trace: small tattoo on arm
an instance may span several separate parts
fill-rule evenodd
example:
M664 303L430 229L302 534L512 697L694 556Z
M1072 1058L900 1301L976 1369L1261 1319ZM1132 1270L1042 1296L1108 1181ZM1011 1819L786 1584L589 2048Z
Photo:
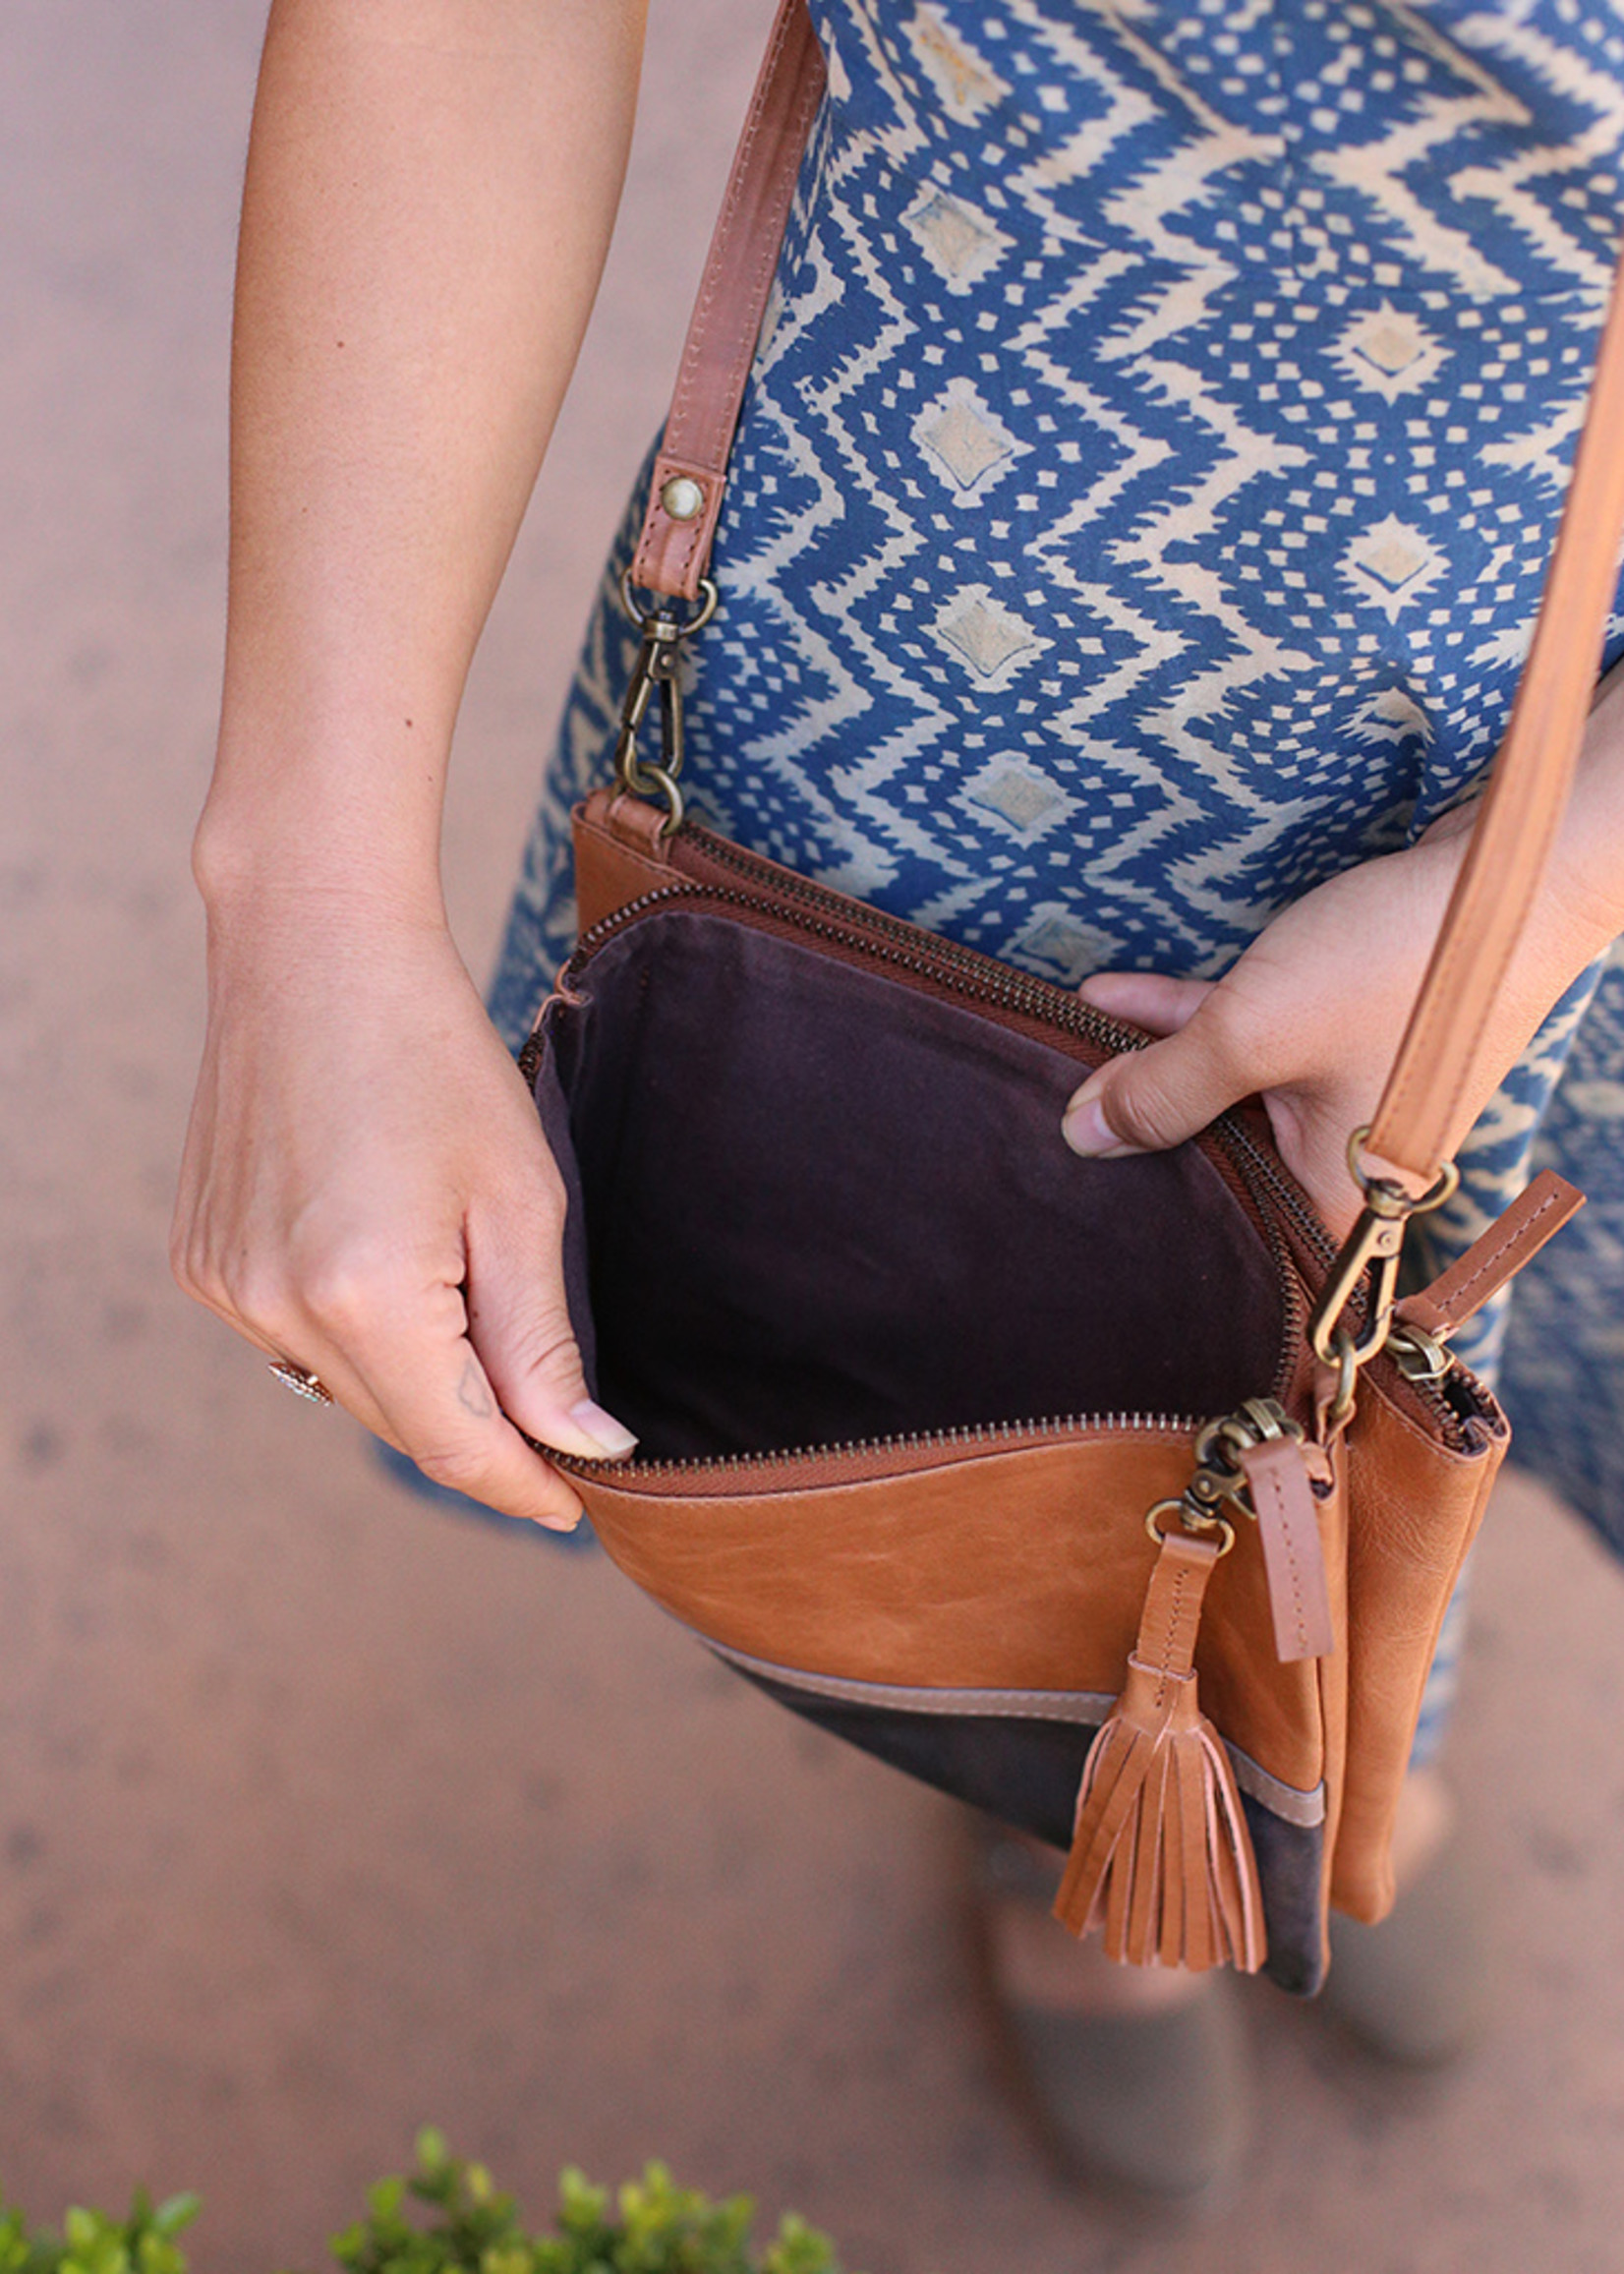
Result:
M471 1357L467 1362L457 1388L457 1401L467 1413L480 1420L491 1419L495 1409L487 1381L477 1362Z

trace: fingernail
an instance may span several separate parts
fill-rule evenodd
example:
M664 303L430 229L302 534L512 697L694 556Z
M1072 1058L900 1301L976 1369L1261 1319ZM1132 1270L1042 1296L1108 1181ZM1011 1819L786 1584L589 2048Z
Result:
M572 1534L578 1527L585 1513L584 1506L578 1504L572 1516L546 1516L535 1519L543 1527L563 1535Z
M613 1417L591 1400L582 1400L570 1409L570 1417L586 1435L609 1458L622 1458L636 1448L638 1438Z
M1085 1157L1097 1156L1119 1148L1121 1141L1106 1121L1102 1108L1096 1098L1078 1097L1070 1104L1063 1121L1062 1133L1066 1142L1074 1152Z

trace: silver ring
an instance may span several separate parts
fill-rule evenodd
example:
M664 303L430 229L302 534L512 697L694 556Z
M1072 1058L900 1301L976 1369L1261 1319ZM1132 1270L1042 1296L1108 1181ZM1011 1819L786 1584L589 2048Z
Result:
M285 1360L267 1362L272 1375L295 1395L321 1406L333 1406L333 1396L316 1373Z

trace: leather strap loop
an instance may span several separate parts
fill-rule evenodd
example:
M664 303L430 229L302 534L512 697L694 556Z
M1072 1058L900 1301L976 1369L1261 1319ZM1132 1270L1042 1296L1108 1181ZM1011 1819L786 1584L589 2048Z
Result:
M783 0L757 83L708 257L630 575L634 584L667 597L697 600L717 527L733 438L805 146L825 87L825 64L804 0Z

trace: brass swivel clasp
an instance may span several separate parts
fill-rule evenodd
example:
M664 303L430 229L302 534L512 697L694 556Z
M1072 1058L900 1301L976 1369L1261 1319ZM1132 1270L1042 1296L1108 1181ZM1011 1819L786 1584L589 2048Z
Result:
M1180 1496L1158 1502L1147 1514L1146 1525L1153 1539L1161 1539L1173 1518L1188 1535L1217 1538L1219 1554L1227 1554L1235 1542L1234 1514L1255 1521L1256 1515L1241 1458L1249 1448L1268 1439L1289 1438L1302 1441L1305 1431L1273 1398L1248 1399L1235 1412L1206 1423L1194 1441L1195 1467L1189 1483Z
M1363 1149L1369 1133L1368 1126L1356 1130L1349 1142L1349 1169L1364 1193L1364 1204L1325 1282L1308 1321L1308 1341L1316 1358L1339 1372L1340 1384L1330 1418L1340 1421L1351 1408L1353 1388L1359 1370L1384 1348L1391 1332L1405 1237L1410 1218L1444 1204L1459 1187L1459 1167L1447 1162L1430 1188L1418 1196L1393 1180L1372 1176L1363 1166ZM1357 1333L1344 1318L1367 1270L1369 1278L1363 1319Z
M683 616L665 602L646 612L639 610L628 575L621 578L621 595L628 612L638 624L641 643L623 699L613 756L616 787L632 795L665 801L667 812L661 834L668 836L681 825L685 799L679 783L685 752L681 667L683 643L711 620L718 604L718 589L710 578L702 582L698 609ZM652 697L659 688L661 715L661 754L659 759L638 756L638 739Z

